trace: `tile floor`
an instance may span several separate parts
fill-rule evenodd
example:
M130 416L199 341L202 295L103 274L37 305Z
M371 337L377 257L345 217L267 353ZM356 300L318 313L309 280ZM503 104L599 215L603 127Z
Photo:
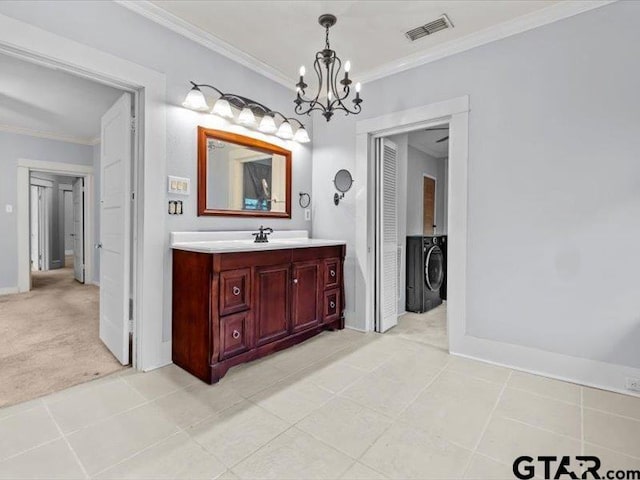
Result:
M511 464L517 455L572 454L597 454L611 468L640 468L640 399L577 386L448 355L442 349L397 333L392 335L363 334L348 330L327 332L296 347L231 370L218 385L208 386L173 365L148 373L123 372L23 404L0 410L0 478L191 479L293 479L462 478L493 479L512 478Z

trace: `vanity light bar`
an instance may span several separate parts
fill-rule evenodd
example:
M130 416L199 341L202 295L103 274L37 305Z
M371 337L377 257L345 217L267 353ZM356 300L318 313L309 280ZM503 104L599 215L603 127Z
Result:
M224 93L212 85L190 82L192 86L182 105L186 108L200 112L208 111L214 115L231 120L246 127L255 128L266 134L274 134L280 138L288 140L292 139L299 143L310 143L310 138L303 124L294 117L286 117L280 112L273 110L254 100L234 94ZM202 91L202 87L210 88L220 95L212 108L210 108ZM280 116L283 120L278 127L275 122L275 116ZM241 111L237 118L233 112L232 105ZM296 122L298 127L294 134L291 121Z

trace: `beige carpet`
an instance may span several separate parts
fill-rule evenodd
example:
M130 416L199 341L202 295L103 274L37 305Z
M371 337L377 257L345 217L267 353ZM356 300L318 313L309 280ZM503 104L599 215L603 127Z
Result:
M0 406L10 405L34 398L106 375L124 368L107 349L100 340L98 331L99 313L99 289L92 285L82 285L74 280L72 267L67 262L67 268L33 273L33 289L29 293L0 296Z

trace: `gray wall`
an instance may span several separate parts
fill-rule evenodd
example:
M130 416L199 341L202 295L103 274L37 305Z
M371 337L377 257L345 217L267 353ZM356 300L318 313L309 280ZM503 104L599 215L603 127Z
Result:
M184 215L167 216L166 246L165 263L165 290L157 295L164 300L164 339L170 339L171 260L168 242L170 231L198 230L253 230L262 224L278 229L311 229L311 222L304 221L304 211L297 204L297 192L311 192L312 183L311 144L300 145L292 143L293 181L292 190L294 195L292 219L261 219L218 217L197 217L196 200L197 145L196 128L207 120L207 116L186 110L180 106L189 88L189 80L213 84L222 90L250 97L286 114L293 114L293 91L263 76L158 25L112 2L45 1L36 3L28 2L6 1L0 3L0 13L10 16L52 32L121 57L165 74L167 83L167 174L192 178L192 195L184 198ZM306 118L302 119L312 136L311 122Z
M423 235L423 179L425 174L436 179L436 210L435 215L436 231L439 235L447 233L444 226L445 204L445 161L431 156L409 145L408 150L408 169L406 191L407 212L406 217L406 235Z
M18 159L25 159L87 165L92 165L92 147L4 132L0 132L0 289L7 288L15 288L17 284L17 213L16 209L17 193L16 184ZM7 213L5 207L8 203L14 207L13 213ZM58 206L57 199L54 205Z
M610 363L640 367L640 255L637 248L640 235L640 94L640 67L636 46L640 44L640 2L618 2L364 85L362 91L363 113L357 117L336 116L329 124L321 118L314 123L314 189L316 193L314 231L319 236L337 236L348 241L349 261L346 267L347 285L357 282L353 257L355 232L353 193L337 210L323 194L337 169L355 167L355 121L462 96L470 96L468 205L467 330L471 335ZM346 291L351 326L363 327L365 319L353 317L355 297Z

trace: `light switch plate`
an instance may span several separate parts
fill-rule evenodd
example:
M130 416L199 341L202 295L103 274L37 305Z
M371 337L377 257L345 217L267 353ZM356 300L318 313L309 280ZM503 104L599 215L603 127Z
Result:
M181 195L190 195L190 179L181 177L172 176L168 176L168 193L172 194Z
M306 221L310 221L311 219L311 210L308 208L304 210L305 220Z
M13 213L13 205L9 204L7 204L6 207L6 213Z

